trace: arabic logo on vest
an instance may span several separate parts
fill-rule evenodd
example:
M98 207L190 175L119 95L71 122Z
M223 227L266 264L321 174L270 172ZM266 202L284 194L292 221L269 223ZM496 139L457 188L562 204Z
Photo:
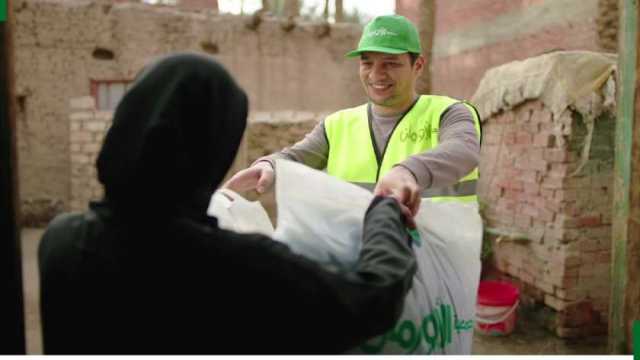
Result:
M389 30L385 28L381 28L379 29L375 29L377 30L368 33L367 36L368 37L374 37L393 36L397 36L398 34Z
M419 142L423 142L429 138L429 127L425 127L417 130L412 128L407 128L403 129L400 133L400 141L404 143L405 142L410 142L414 143Z

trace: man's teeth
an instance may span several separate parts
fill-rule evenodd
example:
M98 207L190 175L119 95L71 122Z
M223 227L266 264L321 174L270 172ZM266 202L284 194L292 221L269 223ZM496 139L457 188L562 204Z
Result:
M372 87L376 89L385 89L391 85L385 85L373 84Z

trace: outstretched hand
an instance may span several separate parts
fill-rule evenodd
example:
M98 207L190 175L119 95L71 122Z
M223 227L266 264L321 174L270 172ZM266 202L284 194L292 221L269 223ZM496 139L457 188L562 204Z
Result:
M417 213L420 207L421 195L420 189L414 176L409 170L402 166L395 166L384 176L379 180L374 191L374 195L394 197L401 206L401 208L407 219L407 222L411 224L415 227L414 217Z
M236 192L243 192L251 190L255 190L261 195L271 188L274 182L275 176L275 172L269 162L261 161L248 168L240 171L233 175L223 186L224 187Z

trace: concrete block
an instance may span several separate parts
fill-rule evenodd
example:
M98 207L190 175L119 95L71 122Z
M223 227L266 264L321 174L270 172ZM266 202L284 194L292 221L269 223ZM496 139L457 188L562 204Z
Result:
M91 133L86 131L75 131L77 132L72 132L70 135L70 142L71 144L76 143L86 143L90 142L94 139L93 138Z
M566 309L571 303L571 301L560 299L552 295L548 294L546 294L544 298L544 303L553 309L557 311L562 311Z
M96 105L95 104L95 100L93 97L89 96L84 96L86 97L71 98L69 104L71 109L80 110L94 110Z
M253 112L250 117L250 122L253 123L270 123L272 120L272 116L271 112Z
M84 129L85 129L92 132L103 132L105 129L107 125L104 121L96 120L92 120L90 121L86 121L84 124Z

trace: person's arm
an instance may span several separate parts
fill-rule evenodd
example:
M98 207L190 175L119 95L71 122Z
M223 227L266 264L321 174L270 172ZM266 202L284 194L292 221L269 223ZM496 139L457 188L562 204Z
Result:
M310 260L292 253L286 245L260 237L249 241L251 250L245 249L241 252L254 254L245 266L252 266L262 285L274 290L260 296L261 303L278 304L274 308L264 309L279 315L277 329L298 329L298 331L288 331L282 336L291 352L312 353L340 353L359 345L369 338L382 334L394 326L402 311L406 294L410 288L417 265L404 224L404 218L397 202L390 198L376 197L372 203L364 219L363 244L359 261L353 271L341 274L329 272Z
M275 159L285 159L299 162L316 169L322 169L326 167L329 147L325 133L324 120L322 120L302 139L293 145L273 154L262 157L256 160L254 164L261 161L269 162L275 169Z
M420 189L448 186L454 184L479 165L480 148L479 135L475 129L473 116L470 110L462 103L458 103L449 107L443 115L440 123L439 134L439 144L433 149L410 157L398 165L407 169L414 175Z
M223 186L237 192L241 192L255 189L259 193L263 193L271 188L275 179L275 160L279 158L291 160L303 163L308 166L318 169L322 169L326 167L329 146L325 133L323 120L316 125L313 130L309 133L301 140L292 146L284 149L279 152L258 159L246 169L240 171L232 176Z

